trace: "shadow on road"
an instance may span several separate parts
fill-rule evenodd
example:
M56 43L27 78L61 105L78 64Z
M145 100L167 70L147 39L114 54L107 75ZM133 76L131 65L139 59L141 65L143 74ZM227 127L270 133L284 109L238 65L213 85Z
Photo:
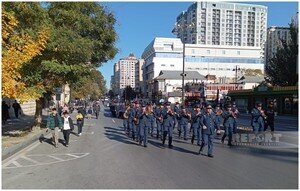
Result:
M44 142L49 144L53 146L54 146L53 141L52 143L52 138L48 138L50 139L44 137L43 133L39 138L40 143L43 143Z
M111 127L104 127L105 131L105 133L104 133L106 137L112 140L120 142L127 144L135 145L139 145L138 144L134 142L129 139L128 138L124 133L121 132L124 130Z

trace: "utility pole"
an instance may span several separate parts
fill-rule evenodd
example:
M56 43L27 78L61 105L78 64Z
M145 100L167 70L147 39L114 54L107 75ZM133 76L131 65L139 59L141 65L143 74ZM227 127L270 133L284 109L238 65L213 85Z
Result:
M182 77L182 104L184 104L185 90L184 79L186 74L185 73L185 42L183 41L182 40L183 44L183 62Z

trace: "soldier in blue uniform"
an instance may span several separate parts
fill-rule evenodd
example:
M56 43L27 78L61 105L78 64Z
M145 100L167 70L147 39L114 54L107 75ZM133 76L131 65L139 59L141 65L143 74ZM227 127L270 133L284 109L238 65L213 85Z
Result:
M172 142L173 131L175 124L175 118L174 113L171 108L170 103L171 102L167 102L166 105L166 107L162 110L163 122L163 137L162 142L163 146L165 145L165 141L168 134L168 141L169 141L168 145L171 149L173 147Z
M207 144L208 146L208 154L207 156L212 158L213 156L213 142L215 130L217 128L216 117L212 110L212 106L211 105L207 105L206 110L207 110L205 114L203 116L200 121L201 125L202 135L202 141L199 152L200 155L203 150L203 149Z
M234 125L234 118L232 110L232 106L231 104L227 104L226 106L226 110L223 112L222 116L224 120L223 124L225 131L224 135L222 137L221 142L224 143L224 141L227 135L229 137L228 142L228 146L232 146L232 137Z
M162 134L163 118L162 114L163 106L160 102L159 105L159 106L155 108L154 114L156 121L157 127L157 131L156 138L158 139L161 132L161 136Z
M181 133L183 130L184 136L183 135L185 141L186 139L187 141L188 122L189 123L191 119L191 114L188 112L187 111L185 107L183 105L182 108L179 114L178 122L179 132L179 140L181 137Z
M252 109L251 114L252 117L251 122L251 126L253 127L253 131L257 136L258 132L260 132L264 130L264 118L263 114L262 107L261 103L257 103L255 108Z
M134 105L135 104L131 104L128 117L128 122L129 130L131 133L132 139L135 140L135 121L136 111ZM130 133L129 134L130 136Z
M153 137L154 129L156 125L156 120L154 116L154 110L156 107L153 103L153 105L149 103L146 105L150 105L151 107L151 113L152 111L151 115L152 115L151 121L151 125L149 129L149 134L150 132L151 137Z
M175 122L175 126L177 126L178 132L178 134L180 130L179 119L180 107L179 102L176 102L174 108Z
M197 145L201 146L200 145L201 139L200 122L202 115L201 111L201 107L200 104L195 104L194 109L191 114L191 123L192 135L191 142L193 145L196 135L197 137Z
M217 135L221 135L220 134L221 125L223 120L222 113L223 115L223 109L222 111L221 106L222 105L218 104L217 105L214 112L216 116L217 128Z
M138 102L136 105L136 111L135 116L136 120L135 125L136 139L137 137L136 141L139 142L141 140L140 131L140 121L142 117L143 113L143 109L145 109L145 105L143 104L144 105L140 105Z
M143 140L143 146L146 147L147 147L148 139L148 129L151 128L151 123L152 123L154 118L153 114L153 110L151 105L147 105L145 109L142 110L144 110L142 115L140 119L140 144L141 144Z
M237 130L237 119L239 112L237 107L234 101L232 105L232 110L234 119L233 124L233 135L235 141Z

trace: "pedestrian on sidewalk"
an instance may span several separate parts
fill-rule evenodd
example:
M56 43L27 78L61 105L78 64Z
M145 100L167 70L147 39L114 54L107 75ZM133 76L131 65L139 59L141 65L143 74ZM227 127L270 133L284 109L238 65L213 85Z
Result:
M59 128L62 128L63 126L62 119L57 113L57 112L56 108L52 108L52 113L48 116L47 123L47 128L50 129L52 136L52 140L54 143L54 145L57 149L58 145L58 135L59 137L58 132Z
M2 124L5 125L7 121L10 117L9 116L9 110L10 108L8 104L4 101L2 101Z
M78 132L78 136L80 136L82 132L82 130L84 119L84 115L80 112L83 112L79 110L76 116L77 122Z
M275 114L273 102L270 102L267 109L265 113L266 115L266 121L265 119L266 123L265 121L264 131L266 131L270 125L271 131L273 134L274 130L274 118Z
M18 103L16 99L12 106L14 109L15 117L18 119L19 114L21 114L21 107L19 103Z
M93 112L91 107L89 107L88 112L88 116L87 114L88 119L91 119L92 118L92 114Z
M65 142L65 146L68 147L69 145L69 138L71 130L75 129L74 128L74 125L72 120L67 111L66 110L63 114L63 121L64 119L63 129L62 127Z

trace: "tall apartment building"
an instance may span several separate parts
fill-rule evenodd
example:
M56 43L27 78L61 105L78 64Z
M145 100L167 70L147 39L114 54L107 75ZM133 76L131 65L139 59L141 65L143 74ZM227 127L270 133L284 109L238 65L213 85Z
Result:
M138 59L138 63L135 66L135 88L136 92L142 92L143 84L142 65L143 67L144 61L143 59Z
M269 59L273 58L276 53L278 49L278 48L282 46L282 41L289 43L290 37L290 31L288 27L279 27L273 26L268 28L267 36L266 57L266 64L268 64Z
M267 24L267 7L259 5L219 2L195 2L189 7L187 11L182 12L176 19L175 27L172 32L185 43L208 45L219 45L231 47L231 46L248 47L261 47L261 56L264 57L264 48L266 40Z
M143 60L139 60L132 54L131 53L128 57L120 59L114 66L114 80L113 90L115 94L117 94L121 95L124 89L128 86L129 86L136 90L137 89L135 88L139 86L140 76L141 71L140 68L142 67L138 66L143 63Z
M264 73L264 62L260 55L261 47L240 47L221 45L217 46L211 45L187 44L185 46L185 71L198 71L202 76L211 75L215 75L217 78L219 83L227 83L234 82L235 78L235 70L236 66L242 70L250 69L254 70L259 69ZM153 79L157 77L162 70L169 71L182 71L183 67L183 45L180 39L176 38L159 38L157 37L146 47L142 55L142 59L144 59L145 63L142 68L143 72L144 89L143 90L146 96L151 97L153 90ZM241 74L239 71L239 77Z

